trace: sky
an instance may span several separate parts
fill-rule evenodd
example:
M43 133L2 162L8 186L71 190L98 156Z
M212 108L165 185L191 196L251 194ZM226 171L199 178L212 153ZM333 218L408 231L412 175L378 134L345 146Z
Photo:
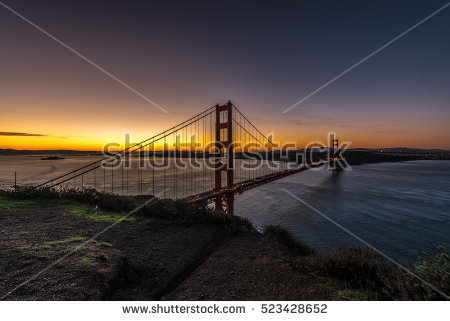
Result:
M326 141L327 132L336 132L340 140L351 142L351 147L406 147L450 149L450 6L440 12L288 112L283 111L446 4L447 1L173 1L67 1L0 0L6 5L146 97L142 98L4 7L0 6L0 148L99 150L104 144L112 142L123 143L125 132L136 142L158 133L216 104L231 100L263 133L273 133L275 141L295 141L300 148L312 141ZM148 99L168 111L163 112Z

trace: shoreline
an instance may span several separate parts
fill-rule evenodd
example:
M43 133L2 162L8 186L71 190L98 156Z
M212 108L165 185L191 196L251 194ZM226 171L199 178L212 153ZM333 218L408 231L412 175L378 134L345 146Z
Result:
M359 165L375 163L392 162L412 161L429 160L434 160L439 161L444 160L450 160L450 153L417 154L415 153L412 154L408 153L384 153L378 152L352 151L344 152L345 158L350 165Z

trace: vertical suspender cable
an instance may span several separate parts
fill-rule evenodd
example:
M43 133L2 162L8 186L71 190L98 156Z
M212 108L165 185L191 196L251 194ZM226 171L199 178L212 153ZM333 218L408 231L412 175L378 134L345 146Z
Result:
M163 157L164 175L164 188L163 195L165 199L166 197L166 165L167 167L166 158L166 137L164 137L163 145L164 143L163 150Z
M178 142L177 131L175 131L175 140L174 163L174 174L173 178L174 186L174 199L177 199L177 160L178 146Z

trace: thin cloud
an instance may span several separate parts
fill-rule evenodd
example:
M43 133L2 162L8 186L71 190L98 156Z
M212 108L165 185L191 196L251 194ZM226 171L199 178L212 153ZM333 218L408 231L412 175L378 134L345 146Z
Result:
M15 132L0 132L0 136L9 136L28 137L50 137L59 139L63 139L78 138L83 136L56 136L45 134L35 134L31 133Z
M0 132L0 136L27 136L40 137L47 136L49 135L41 134L24 133L20 132Z

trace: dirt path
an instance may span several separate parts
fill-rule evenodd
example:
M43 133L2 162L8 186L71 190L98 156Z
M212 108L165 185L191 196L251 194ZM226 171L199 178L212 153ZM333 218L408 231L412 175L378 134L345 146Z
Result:
M245 233L225 242L188 278L165 298L169 300L332 300L332 292L322 281L307 273L301 273L290 263L284 260L283 247L278 247L271 237L254 233Z

